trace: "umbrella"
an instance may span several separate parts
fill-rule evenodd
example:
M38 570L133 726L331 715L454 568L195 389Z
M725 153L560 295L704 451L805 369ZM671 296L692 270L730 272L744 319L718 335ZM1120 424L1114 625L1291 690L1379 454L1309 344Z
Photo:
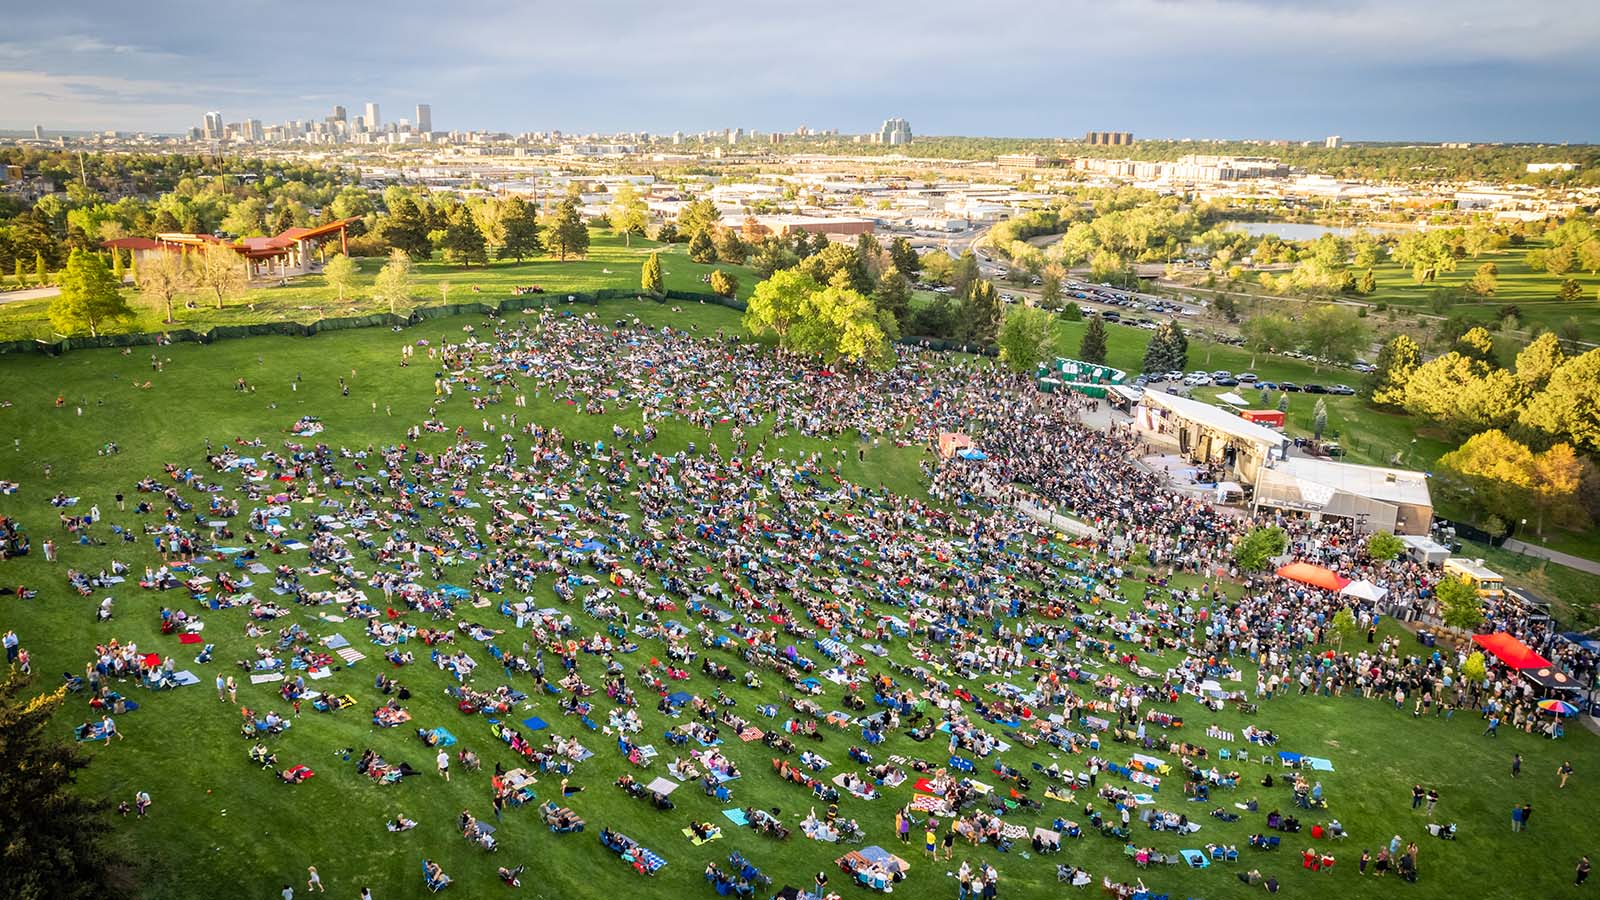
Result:
M1572 704L1561 700L1551 699L1538 702L1538 706L1540 710L1556 714L1562 716L1569 716L1574 715L1578 712L1578 708Z

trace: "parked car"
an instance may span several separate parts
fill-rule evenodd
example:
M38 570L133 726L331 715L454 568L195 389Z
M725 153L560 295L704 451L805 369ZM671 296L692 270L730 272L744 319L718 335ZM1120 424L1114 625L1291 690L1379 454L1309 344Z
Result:
M1246 384L1255 384L1258 379L1256 373L1246 372L1236 376L1239 382Z
M1236 379L1230 376L1227 376L1213 379L1213 385L1228 387L1237 386L1240 382Z
M1314 394L1325 394L1329 392L1326 386L1319 384L1308 384L1303 387L1303 392Z
M1278 385L1278 389L1287 392L1298 392L1301 390L1300 386L1292 382L1287 382L1287 381Z
M1279 385L1276 382L1268 381L1260 382L1255 386L1270 391L1275 391L1280 389Z
M1328 393L1341 396L1351 396L1356 394L1356 390L1346 385L1340 384L1336 384L1328 387Z
M1214 379L1227 378L1232 378L1232 373L1226 370L1217 370L1211 373L1210 373Z
M1207 386L1211 384L1211 377L1207 374L1202 373L1198 374L1192 374L1184 379L1183 384L1193 387L1203 386Z

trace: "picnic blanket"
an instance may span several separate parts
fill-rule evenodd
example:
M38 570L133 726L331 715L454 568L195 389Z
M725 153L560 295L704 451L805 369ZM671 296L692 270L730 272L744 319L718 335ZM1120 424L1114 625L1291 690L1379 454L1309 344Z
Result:
M184 670L174 673L174 680L177 685L182 686L194 685L200 683L200 679L190 671Z
M1302 758L1303 764L1310 766L1313 770L1330 772L1334 771L1334 766L1330 760L1322 758L1306 756Z
M361 660L366 658L364 654L351 647L346 647L336 651L338 656L348 664L352 665Z
M337 650L350 647L350 642L342 635L336 633L322 639L323 645L329 649Z
M196 633L185 633L180 636L179 640L181 644L196 644L203 643L204 640L202 636Z
M749 742L759 740L764 737L764 733L758 728L752 725L747 727L742 731L738 735L742 742Z
M734 809L723 810L722 815L738 826L743 827L749 825L748 820L742 808L732 808Z
M260 684L264 683L282 681L284 676L281 672L271 672L267 673L252 674L250 678L251 684Z
M532 716L522 720L522 724L531 731L538 731L547 728L548 724L541 718L537 716Z
M690 838L693 846L701 846L712 841L719 840L723 835L720 828L715 828L708 837L702 838L698 837L691 828L686 827L680 830L683 835Z

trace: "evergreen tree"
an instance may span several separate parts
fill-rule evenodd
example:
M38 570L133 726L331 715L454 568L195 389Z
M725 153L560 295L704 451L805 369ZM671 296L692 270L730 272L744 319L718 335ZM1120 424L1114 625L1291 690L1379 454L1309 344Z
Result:
M398 201L380 227L380 236L390 247L401 250L415 260L422 260L431 256L433 248L429 237L430 229L428 221L415 201L407 196Z
M642 265L641 280L641 289L644 294L653 297L661 297L665 294L663 274L659 254L652 252Z
M1557 299L1568 302L1575 301L1581 299L1584 293L1581 284L1573 278L1566 278L1561 283L1557 291Z
M910 305L911 295L910 285L896 265L890 264L879 277L873 296L877 308L893 317L901 334L907 333L911 311Z
M1376 288L1375 276L1373 270L1369 268L1361 276L1356 286L1356 292L1363 296L1369 296L1375 292Z
M964 340L979 347L987 347L995 343L999 330L1002 314L1001 304L992 282L980 279L973 282L970 290L964 301L962 311Z
M477 264L487 264L487 247L486 240L475 219L465 206L458 206L450 215L440 245L447 261L465 265Z
M544 251L540 236L540 230L536 209L520 196L512 196L500 204L498 213L503 239L497 253L498 259L513 258L519 263L525 258L535 256Z
M82 900L131 895L126 886L111 883L122 864L104 844L110 830L104 801L89 799L86 792L73 788L77 775L91 760L74 746L51 739L53 715L65 705L65 687L35 697L24 691L30 679L13 666L0 685L0 790L11 813L0 817L0 870L4 870L6 896L44 900Z
M956 260L950 282L957 295L964 297L969 296L975 282L979 280L981 272L976 258L973 253L969 250Z
M1107 333L1103 318L1097 314L1090 317L1080 343L1078 357L1081 361L1098 364L1105 364L1107 356Z
M665 244L671 244L679 242L682 238L676 225L672 222L667 222L660 225L656 231L655 240L660 243Z
M721 261L736 265L743 264L749 253L749 247L742 238L738 230L731 228L717 228L714 233L713 238L717 258Z
M711 272L710 285L712 292L719 296L731 298L736 295L738 287L738 279L730 273L718 269Z
M559 260L564 261L568 255L584 255L589 247L589 235L586 223L582 220L577 199L569 196L559 204L550 224L545 230L548 246L557 252Z
M716 248L713 240L708 230L703 229L693 233L689 241L688 254L691 260L697 263L708 264L716 262Z
M1187 339L1181 327L1174 320L1168 320L1160 325L1153 334L1146 348L1142 368L1145 373L1155 373L1169 371L1180 371L1186 368L1188 346Z
M46 261L41 251L35 251L35 275L38 286L45 286L48 282L48 277L49 273Z
M921 270L921 259L904 236L894 238L890 246L889 253L894 266L908 281L915 281Z

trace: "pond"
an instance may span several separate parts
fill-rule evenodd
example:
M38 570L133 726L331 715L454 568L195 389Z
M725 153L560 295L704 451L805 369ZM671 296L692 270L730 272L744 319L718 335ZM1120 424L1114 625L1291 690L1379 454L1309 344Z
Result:
M1326 234L1335 234L1342 237L1349 237L1361 229L1350 227L1329 226L1307 223L1297 223L1278 221L1252 221L1250 222L1230 222L1227 226L1229 230L1243 231L1255 237L1272 234L1284 240L1293 242L1314 240Z

